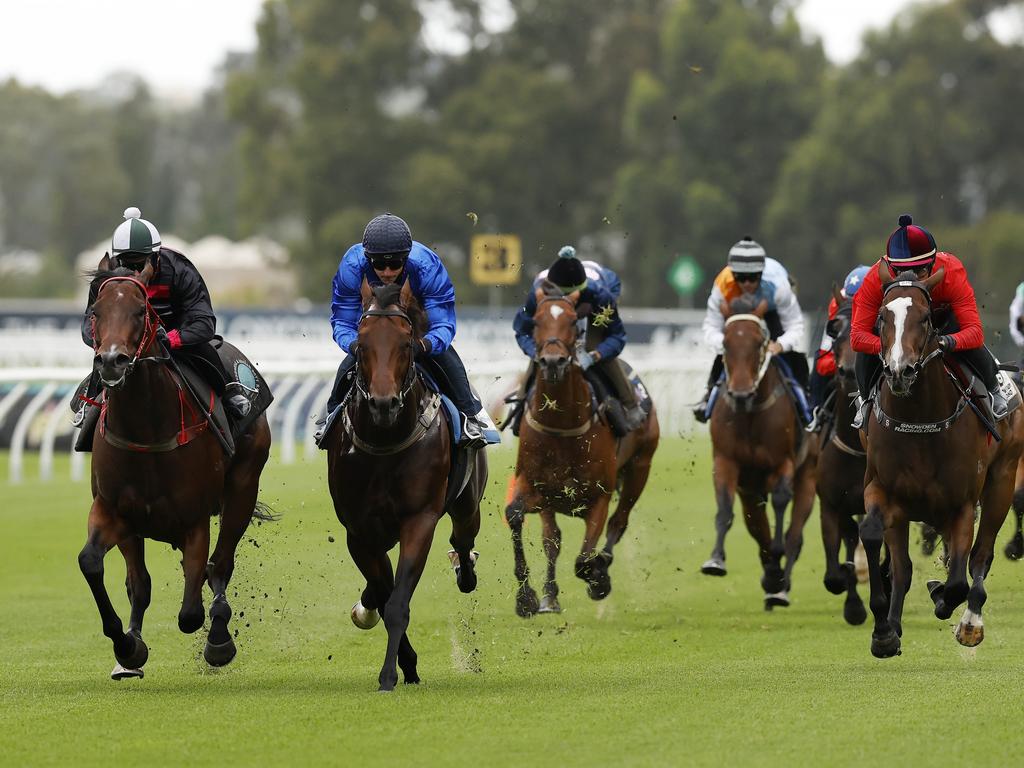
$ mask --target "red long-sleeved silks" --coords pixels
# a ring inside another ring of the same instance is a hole
[[[932,291],[931,295],[933,308],[950,307],[961,330],[952,335],[958,350],[974,349],[984,345],[984,336],[973,289],[968,280],[965,268],[957,257],[950,253],[938,252],[932,274],[941,269],[946,270],[943,279]],[[851,346],[855,351],[879,355],[881,348],[880,340],[874,331],[877,317],[882,305],[883,294],[877,262],[868,273],[854,298],[851,332]]]

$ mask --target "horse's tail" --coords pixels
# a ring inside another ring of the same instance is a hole
[[[281,515],[273,510],[273,508],[263,502],[257,501],[254,508],[253,517],[257,520],[269,522],[273,522],[279,520]]]

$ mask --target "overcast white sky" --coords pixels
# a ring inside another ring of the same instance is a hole
[[[113,70],[129,70],[144,77],[160,94],[182,96],[200,91],[211,82],[212,72],[228,51],[250,50],[256,46],[254,26],[263,0],[9,0],[5,5],[0,31],[0,80],[13,76],[25,84],[40,85],[57,92],[92,86]],[[850,61],[858,52],[860,36],[865,28],[886,25],[909,0],[804,0],[798,15],[804,27],[822,37],[829,57],[838,62]]]

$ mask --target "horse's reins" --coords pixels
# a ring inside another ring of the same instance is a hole
[[[110,398],[105,398],[101,404],[80,394],[81,399],[101,409],[98,427],[101,437],[113,447],[138,452],[156,453],[171,451],[194,440],[209,426],[211,416],[208,412],[205,419],[189,426],[185,426],[185,408],[187,404],[192,417],[198,416],[186,400],[180,372],[178,376],[170,375],[178,392],[180,425],[179,431],[172,437],[156,443],[139,443],[119,436],[107,427],[107,416]],[[157,357],[153,356],[141,357],[151,347],[162,324],[149,299],[147,288],[140,280],[131,276],[114,276],[103,281],[97,291],[97,298],[107,284],[114,282],[130,282],[142,292],[146,307],[145,324],[134,356],[127,366],[123,379],[132,373],[136,364],[143,362],[167,362],[171,359],[169,355]],[[94,353],[99,354],[99,343],[95,331],[95,314],[91,320]],[[213,430],[229,455],[230,451],[223,438]],[[214,392],[210,392],[210,412],[214,406]]]
[[[756,323],[761,331],[762,337],[759,353],[759,363],[752,390],[756,393],[767,371],[773,355],[769,349],[770,333],[767,324],[761,316],[748,313],[731,315],[725,322],[725,327],[740,321],[747,321]],[[774,405],[775,401],[784,394],[784,386],[780,383],[773,391],[768,398],[760,403],[754,403],[748,412],[753,413],[763,411]],[[722,393],[722,397],[732,410],[737,411],[737,404],[734,396],[730,394],[727,389]],[[728,376],[728,366],[723,355],[723,365]]]
[[[440,412],[441,403],[440,396],[436,393],[432,393],[417,418],[416,425],[409,435],[395,443],[384,445],[375,444],[359,437],[347,408],[342,409],[342,421],[344,429],[351,437],[353,447],[365,453],[376,456],[393,455],[410,447],[421,440],[436,420]],[[397,317],[407,322],[412,330],[414,324],[408,314],[400,309],[368,309],[360,316],[360,325],[368,317]],[[405,398],[412,390],[417,380],[415,362],[411,362],[401,389],[398,396],[400,410],[404,406]],[[363,381],[361,371],[358,364],[356,368],[355,387],[358,393],[364,400],[369,401],[370,395]],[[358,358],[358,346],[356,352]]]

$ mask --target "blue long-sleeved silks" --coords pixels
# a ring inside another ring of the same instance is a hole
[[[440,355],[451,345],[456,332],[455,291],[446,269],[436,253],[415,240],[399,282],[409,281],[411,289],[425,311],[429,327],[423,338],[430,346],[430,355]],[[358,327],[362,311],[360,290],[364,278],[372,285],[382,284],[365,255],[362,244],[355,244],[344,254],[333,281],[332,318],[333,338],[343,351],[349,352],[358,335]]]
[[[618,313],[616,300],[609,288],[593,279],[588,279],[587,286],[581,291],[578,304],[589,304],[591,311],[588,317],[588,324],[593,323],[596,315],[600,314],[608,319],[602,326],[605,336],[596,348],[602,359],[610,359],[619,355],[626,344],[626,331]],[[520,308],[513,322],[517,342],[524,353],[531,358],[536,354],[536,348],[533,336],[534,325],[533,318],[537,305],[535,293],[540,282],[536,282],[528,295],[524,306]]]

